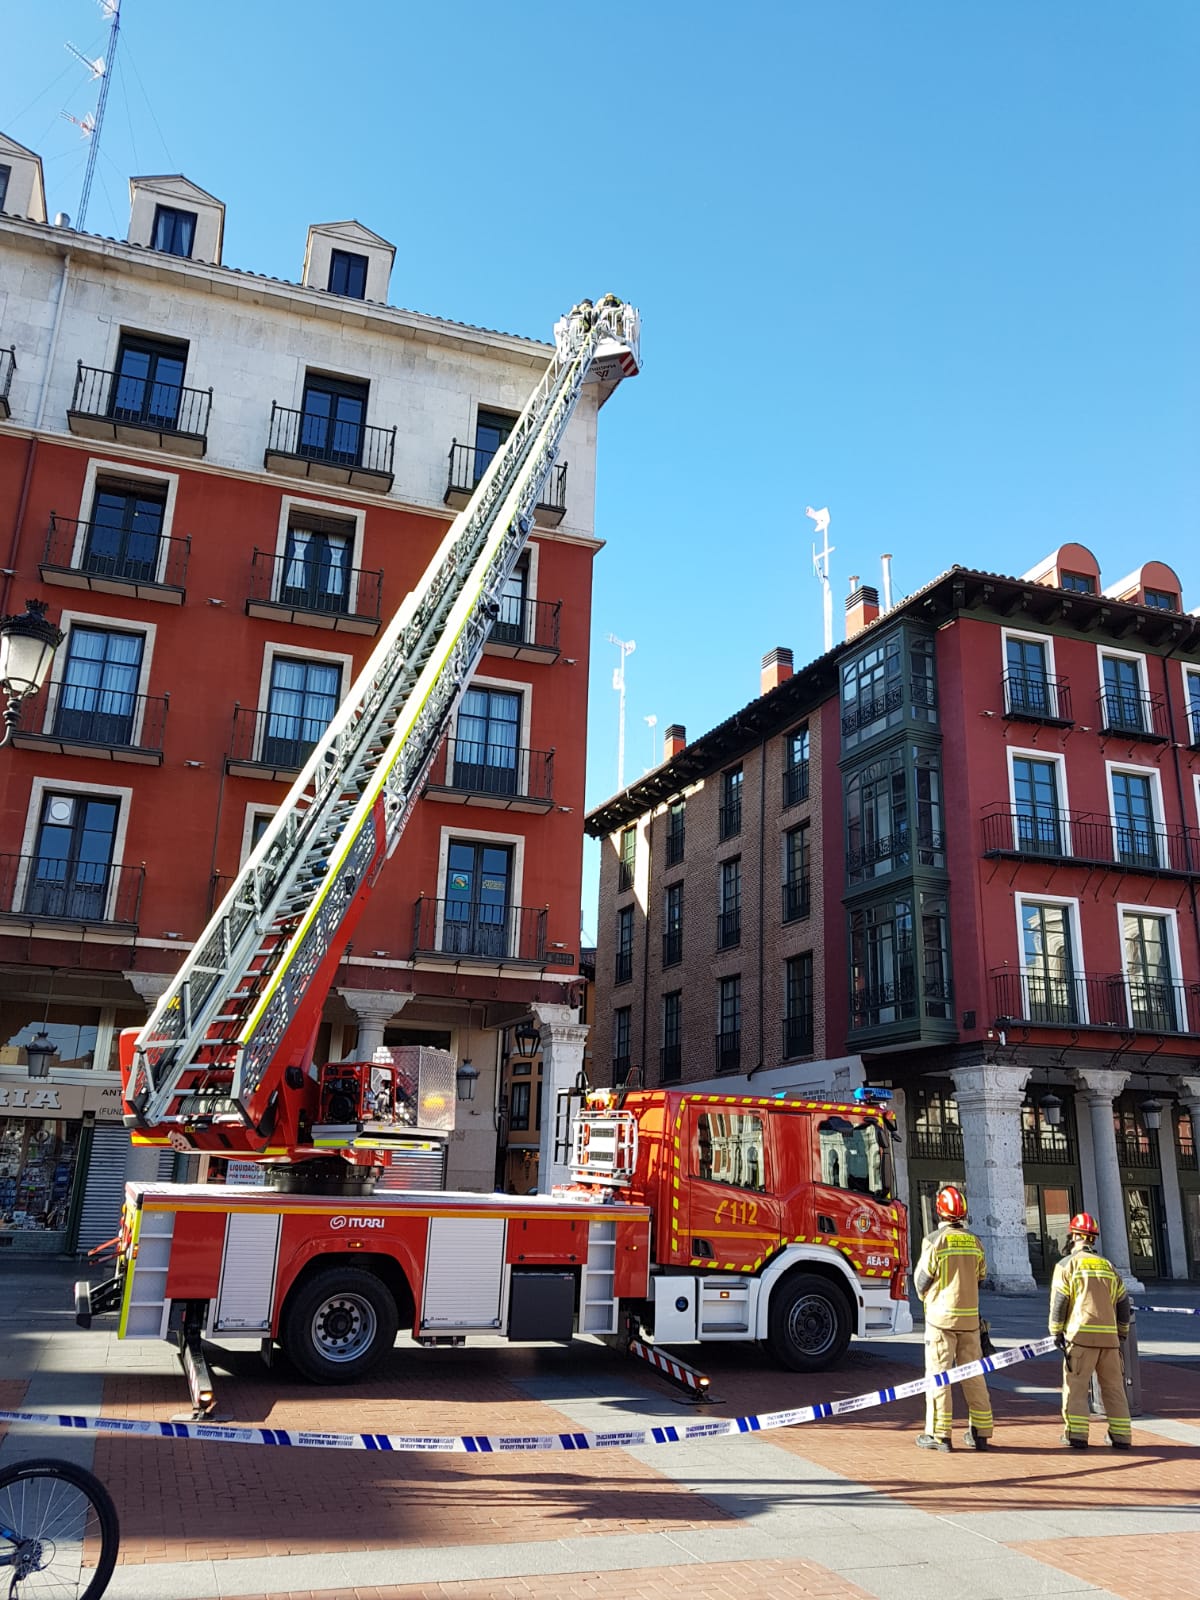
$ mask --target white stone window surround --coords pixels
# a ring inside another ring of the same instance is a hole
[[[132,787],[35,777],[32,782],[29,802],[20,850],[21,863],[16,878],[10,911],[15,911],[24,901],[28,873],[34,854],[45,796],[48,792],[113,799],[117,802],[118,810],[110,866],[117,867],[123,866],[127,826],[133,793]],[[114,872],[111,877],[104,913],[105,918],[111,912],[113,900],[116,896],[119,874]]]
[[[1194,798],[1196,807],[1197,817],[1197,822],[1200,823],[1200,773],[1193,775]]]
[[[1152,915],[1165,920],[1167,944],[1171,967],[1173,991],[1183,984],[1181,953],[1178,932],[1178,918],[1176,908],[1145,903],[1118,902],[1116,906],[1117,926],[1129,1026],[1134,1027],[1124,924],[1125,915]],[[1176,1021],[1186,1023],[1186,1016],[1180,1016],[1178,1012],[1186,1010],[1186,999],[1173,993],[1172,1003],[1176,1010]]]
[[[1115,805],[1113,778],[1119,773],[1151,778],[1151,799],[1154,828],[1164,829],[1166,825],[1163,801],[1161,773],[1157,766],[1138,764],[1125,761],[1105,761],[1106,787],[1109,815],[1114,831],[1115,840],[1118,821]]]
[[[92,628],[105,632],[117,632],[140,635],[144,641],[137,685],[135,692],[137,698],[130,737],[130,746],[137,746],[142,731],[157,627],[156,623],[64,609],[60,614],[59,623],[65,635],[62,645],[55,651],[47,688],[58,692],[63,682],[70,652],[70,635],[75,626]],[[48,735],[53,732],[53,721],[59,707],[59,694],[55,692],[44,695],[42,732]]]
[[[1192,682],[1200,686],[1200,668],[1182,664],[1184,700],[1185,722],[1187,730],[1187,743],[1192,744],[1200,744],[1200,709],[1194,715],[1193,710]],[[1200,708],[1200,693],[1198,691],[1195,704]]]
[[[1139,692],[1143,695],[1149,694],[1146,657],[1142,652],[1128,651],[1106,646],[1097,646],[1098,687],[1102,698],[1106,692],[1104,661],[1109,658],[1131,661],[1136,663],[1139,683]]]
[[[240,849],[239,866],[244,865],[254,847],[252,841],[255,821],[263,817],[272,818],[276,815],[279,807],[251,802],[246,805]]]
[[[1039,644],[1044,648],[1047,679],[1057,680],[1057,673],[1055,655],[1055,640],[1053,634],[1040,632],[1033,630],[1001,627],[1001,656],[1002,672],[1006,677],[1009,671],[1008,658],[1008,639]],[[1051,703],[1056,704],[1057,695]]]
[[[69,562],[73,568],[81,566],[87,537],[86,523],[91,523],[97,491],[105,487],[105,479],[143,479],[149,487],[165,489],[165,501],[155,582],[163,582],[169,551],[167,540],[171,537],[179,482],[179,474],[91,456],[87,462],[77,515],[76,535]]]
[[[264,714],[268,709],[273,666],[277,657],[333,664],[340,666],[339,706],[354,678],[353,659],[349,653],[324,651],[294,644],[270,642],[265,643],[258,698],[254,749],[251,759],[259,760],[268,721]]]
[[[512,847],[512,872],[509,905],[517,908],[523,904],[523,884],[526,840],[524,835],[459,827],[443,826],[439,832],[439,841],[436,896],[437,900],[437,918],[435,934],[437,949],[443,945],[445,896],[449,849],[452,842],[458,840]],[[515,935],[519,940],[519,928],[515,928]]]
[[[1067,912],[1071,951],[1071,962],[1074,975],[1078,977],[1087,971],[1083,947],[1079,897],[1061,896],[1048,893],[1018,891],[1013,896],[1016,921],[1018,968],[1021,976],[1022,1002],[1028,1012],[1030,1002],[1025,956],[1023,911],[1026,906],[1043,905],[1064,908]],[[1087,989],[1085,984],[1080,986],[1079,1000],[1080,1024],[1087,1024],[1089,1020]]]
[[[1064,753],[1033,747],[1018,747],[1008,746],[1007,751],[1010,812],[1013,817],[1014,845],[1016,841],[1016,821],[1017,803],[1015,791],[1014,764],[1015,759],[1027,759],[1053,764],[1056,769],[1057,810],[1067,814],[1070,809],[1066,758]],[[1072,853],[1071,828],[1069,818],[1064,818],[1061,823],[1064,852],[1068,855]]]
[[[519,737],[519,748],[526,750],[531,749],[531,716],[532,686],[527,682],[477,674],[468,681],[467,689],[477,688],[518,694],[521,699],[521,707]],[[457,740],[459,719],[462,713],[461,700],[455,711],[452,739]]]
[[[351,554],[347,608],[351,614],[356,613],[358,597],[359,573],[363,565],[363,554],[366,514],[366,507],[357,508],[298,495],[282,495],[275,551],[277,560],[274,593],[280,592],[286,574],[284,564],[286,556],[290,522],[295,513],[311,512],[315,516],[338,520],[344,523],[351,534]]]

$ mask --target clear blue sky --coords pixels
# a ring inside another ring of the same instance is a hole
[[[129,173],[180,170],[227,201],[226,262],[296,278],[308,222],[355,216],[398,244],[392,299],[417,310],[541,337],[573,300],[613,289],[643,308],[645,368],[603,415],[597,529],[608,545],[596,562],[589,801],[616,788],[615,633],[638,644],[629,664],[627,780],[651,762],[650,714],[700,733],[755,694],[761,653],[787,643],[801,661],[819,652],[821,619],[804,504],[831,507],[836,613],[852,571],[871,579],[888,549],[901,595],[955,562],[1018,573],[1066,538],[1087,543],[1112,581],[1152,554],[1180,570],[1187,605],[1200,605],[1197,535],[1200,314],[1197,309],[1200,8],[1193,0],[1002,0],[835,0],[764,3],[455,4],[452,8],[345,1],[124,0],[122,41],[88,228],[124,234]],[[0,127],[46,156],[49,209],[76,212],[85,151],[60,109],[83,116],[95,94],[63,43],[99,54],[106,30],[95,0],[8,7],[0,69]]]

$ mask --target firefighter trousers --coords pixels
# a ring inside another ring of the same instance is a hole
[[[1087,1441],[1089,1429],[1088,1395],[1093,1372],[1098,1381],[1104,1411],[1107,1418],[1109,1436],[1119,1441],[1131,1440],[1131,1427],[1122,1356],[1119,1348],[1097,1348],[1073,1344],[1064,1363],[1062,1412],[1066,1431],[1070,1437]]]
[[[993,1415],[986,1383],[981,1374],[965,1380],[959,1386],[949,1385],[927,1392],[926,1432],[943,1439],[951,1438],[954,1387],[962,1387],[967,1404],[969,1426],[978,1437],[989,1438],[993,1431]],[[926,1330],[926,1375],[943,1372],[957,1366],[982,1359],[979,1329],[952,1330],[929,1326]]]

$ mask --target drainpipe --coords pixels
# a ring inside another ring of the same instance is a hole
[[[758,897],[758,1023],[759,1055],[755,1066],[747,1071],[747,1080],[764,1067],[765,1062],[764,961],[763,953],[765,941],[764,917],[765,913],[765,806],[767,735],[760,740],[760,807],[759,830]]]

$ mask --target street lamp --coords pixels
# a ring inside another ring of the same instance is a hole
[[[537,1054],[541,1044],[541,1036],[540,1031],[532,1019],[526,1019],[515,1027],[513,1033],[515,1054],[523,1058],[531,1058]]]
[[[6,697],[7,703],[3,713],[4,729],[0,747],[8,744],[19,720],[22,701],[40,690],[48,674],[55,650],[64,637],[62,630],[45,618],[46,602],[30,599],[24,614],[4,617],[0,622],[0,690]]]
[[[1052,1092],[1048,1092],[1040,1099],[1039,1104],[1045,1120],[1050,1127],[1055,1128],[1061,1125],[1063,1100]]]
[[[1157,1132],[1161,1126],[1162,1103],[1151,1097],[1140,1104],[1139,1109],[1145,1128],[1150,1132]]]
[[[478,1070],[473,1065],[470,1058],[465,1058],[457,1069],[455,1076],[457,1099],[465,1103],[473,1100],[475,1087],[480,1075]]]
[[[49,1077],[51,1064],[58,1055],[58,1049],[43,1027],[26,1046],[27,1066],[27,1074],[30,1079],[45,1079]]]

